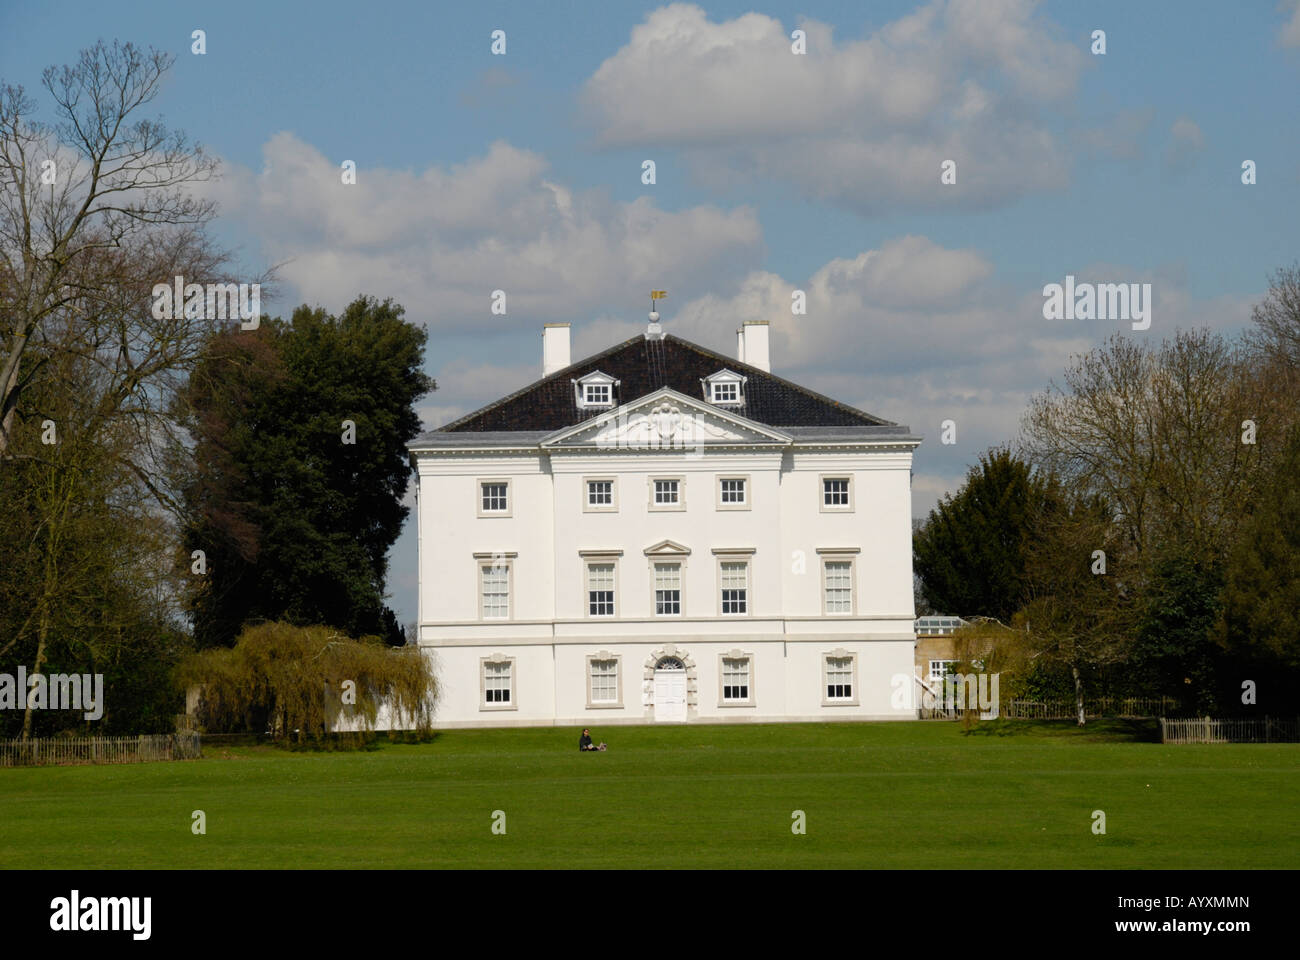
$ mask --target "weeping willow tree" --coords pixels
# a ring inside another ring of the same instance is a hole
[[[276,740],[304,742],[323,739],[328,732],[341,729],[364,735],[372,732],[381,707],[386,709],[395,724],[421,731],[430,730],[436,684],[429,661],[416,647],[392,648],[373,636],[355,640],[324,626],[302,627],[276,622],[245,627],[233,648],[214,648],[196,653],[181,663],[175,675],[178,686],[185,690],[201,688],[199,715],[207,728],[269,730]]]

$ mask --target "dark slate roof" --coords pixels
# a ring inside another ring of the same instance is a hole
[[[407,446],[424,445],[432,445],[445,448],[456,448],[460,447],[477,448],[535,446],[553,431],[532,431],[448,432],[438,430],[423,433]]]
[[[626,404],[666,386],[687,396],[704,399],[700,380],[727,368],[746,376],[744,405],[725,408],[746,418],[774,427],[825,427],[898,426],[727,356],[668,334],[661,340],[648,340],[639,335],[554,373],[435,431],[483,433],[557,430],[601,414],[603,409],[578,409],[571,381],[598,370],[622,381],[615,389],[615,403]]]
[[[820,442],[883,441],[918,441],[922,439],[913,434],[908,426],[890,424],[867,426],[782,426],[782,430],[790,435],[796,443],[816,441]]]

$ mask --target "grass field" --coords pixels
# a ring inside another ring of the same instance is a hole
[[[432,742],[348,753],[291,753],[268,747],[205,747],[205,760],[189,762],[0,770],[0,868],[596,867],[1073,868],[1294,868],[1300,861],[1300,745],[1165,746],[1144,741],[1150,727],[1103,720],[1079,733],[1069,725],[1000,720],[966,736],[953,722],[621,727],[594,731],[612,744],[606,753],[582,755],[575,749],[579,730],[566,728],[447,732]],[[1093,810],[1105,811],[1107,833],[1100,837],[1091,831]],[[207,835],[191,833],[193,810],[206,812]],[[806,812],[807,835],[790,831],[795,809]],[[506,812],[506,834],[490,832],[495,809]]]

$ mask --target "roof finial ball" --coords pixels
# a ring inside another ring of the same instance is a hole
[[[651,310],[648,317],[649,322],[645,336],[645,340],[663,340],[662,328],[659,322],[660,316],[656,309],[656,301],[667,297],[666,291],[655,290],[651,292]]]

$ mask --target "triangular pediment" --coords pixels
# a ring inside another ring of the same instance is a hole
[[[540,442],[544,448],[588,448],[618,450],[637,450],[696,449],[709,446],[785,445],[791,442],[791,437],[782,432],[665,387],[590,420],[557,431]]]
[[[662,556],[685,556],[691,553],[690,548],[669,539],[666,539],[644,549],[645,556],[655,557]]]

